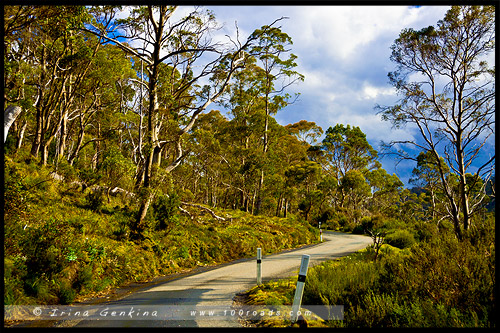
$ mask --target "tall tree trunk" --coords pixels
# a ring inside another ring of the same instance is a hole
[[[465,174],[465,168],[463,158],[463,154],[462,147],[459,141],[457,144],[457,158],[459,170],[459,194],[460,198],[459,203],[461,207],[463,216],[463,229],[464,231],[468,230],[469,226],[470,213],[469,206],[469,199],[467,195],[467,186]]]
[[[68,123],[68,116],[65,112],[62,116],[60,131],[59,146],[56,148],[58,151],[57,155],[59,160],[63,158],[65,153],[66,147],[66,141],[68,133],[68,126],[67,121]]]
[[[282,195],[281,192],[277,202],[276,215],[276,217],[279,217],[282,209]]]
[[[268,103],[269,95],[270,94],[266,93],[265,102],[265,124],[263,138],[263,158],[265,159],[268,149],[268,138],[269,116],[269,108]],[[262,201],[262,191],[264,180],[264,170],[262,166],[261,172],[258,189],[257,196],[257,201],[256,208],[254,214],[255,215],[261,214],[260,213]]]
[[[40,153],[41,155],[41,159],[39,164],[44,166],[47,165],[48,161],[48,157],[49,149],[51,143],[54,137],[55,136],[51,136],[46,142],[42,143]]]
[[[133,231],[137,233],[138,236],[142,234],[142,232],[146,227],[144,224],[144,220],[148,211],[149,207],[151,204],[154,198],[154,192],[150,191],[142,202],[140,207],[139,212],[137,219],[137,223],[135,225],[133,229]]]
[[[257,197],[256,202],[254,213],[254,215],[259,215],[261,210],[262,198],[262,191],[264,179],[264,171],[262,168],[259,180],[258,188],[256,193]]]
[[[6,140],[9,129],[21,112],[22,109],[18,106],[9,105],[4,111],[4,143]]]
[[[436,204],[435,193],[433,188],[430,189],[431,200],[432,208],[431,217],[431,221],[434,221],[436,217]]]
[[[145,168],[145,160],[141,160],[137,166],[138,170],[136,174],[136,181],[134,187],[137,192],[140,188],[140,187],[144,180]]]
[[[80,120],[80,128],[77,141],[77,144],[73,152],[70,157],[69,156],[68,163],[71,165],[73,165],[74,161],[78,155],[81,149],[83,142],[85,131],[85,127],[83,124],[82,120]]]
[[[24,121],[22,126],[17,137],[16,148],[16,153],[21,148],[24,137],[25,131],[27,127],[28,123],[27,121]]]
[[[460,189],[461,201],[463,217],[463,230],[465,231],[469,229],[470,223],[470,218],[469,199],[467,193],[467,186],[465,176],[463,173],[461,176],[460,185]]]
[[[148,122],[147,137],[147,148],[145,152],[146,156],[144,174],[144,179],[143,188],[150,191],[151,183],[154,154],[154,150],[157,146],[158,139],[156,133],[156,125],[154,122],[159,105],[158,104],[157,88],[158,78],[158,74],[160,63],[160,52],[163,36],[165,7],[160,8],[159,22],[156,22],[152,16],[152,12],[150,15],[150,19],[155,29],[155,41],[152,56],[152,65],[149,73],[149,82],[147,122]],[[143,221],[146,215],[154,195],[152,190],[145,200],[141,205],[136,223],[139,227],[143,225]]]
[[[99,162],[99,156],[101,148],[101,144],[100,140],[96,140],[98,141],[95,141],[95,151],[94,155],[92,159],[92,169],[95,170],[97,169],[97,166]],[[97,137],[100,138],[101,134],[100,128],[100,124],[98,121],[97,126]]]
[[[42,138],[43,126],[43,103],[45,96],[45,91],[43,87],[45,83],[46,72],[45,53],[46,52],[45,47],[42,48],[42,52],[40,64],[41,72],[39,81],[38,86],[38,95],[36,105],[36,124],[35,135],[32,143],[31,154],[33,157],[37,158],[39,153]]]
[[[452,220],[454,224],[454,228],[455,232],[456,235],[459,240],[462,240],[462,231],[460,223],[460,219],[458,207],[453,200],[451,203],[451,210]]]
[[[42,135],[42,116],[41,105],[37,105],[36,110],[36,122],[35,135],[32,143],[31,154],[33,157],[37,158],[39,153]],[[40,103],[41,97],[39,101],[38,103]]]

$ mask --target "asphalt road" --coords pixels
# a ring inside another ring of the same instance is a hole
[[[105,315],[98,320],[60,320],[61,326],[90,327],[240,327],[236,316],[230,316],[222,318],[216,318],[200,316],[188,317],[189,310],[231,309],[233,298],[236,294],[247,290],[256,285],[256,260],[251,259],[226,265],[200,273],[184,277],[151,287],[132,294],[120,300],[101,305],[99,309],[106,307]],[[309,268],[325,260],[339,258],[366,247],[373,242],[370,237],[334,232],[324,232],[323,237],[323,242],[316,245],[278,254],[263,256],[262,263],[262,279],[265,281],[292,276],[298,273],[302,255],[306,254],[310,256]],[[178,315],[159,320],[169,309]],[[117,317],[111,317],[111,312],[116,309]],[[155,310],[158,317],[153,317]]]

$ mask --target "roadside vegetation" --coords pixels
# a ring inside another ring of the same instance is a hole
[[[349,327],[458,326],[495,326],[495,247],[495,159],[493,138],[495,125],[495,69],[490,60],[495,49],[495,6],[452,6],[443,19],[421,30],[404,28],[391,47],[395,70],[387,74],[399,98],[395,105],[374,107],[383,120],[408,133],[408,139],[383,143],[374,147],[360,127],[334,121],[325,128],[305,119],[282,126],[276,117],[300,97],[288,88],[303,81],[291,38],[281,27],[283,16],[244,35],[236,25],[225,41],[217,41],[219,23],[214,12],[204,7],[154,6],[48,6],[18,5],[4,7],[4,285],[4,304],[65,304],[134,281],[147,281],[158,276],[254,255],[258,246],[268,253],[316,242],[320,223],[326,229],[370,235],[373,247],[350,257],[311,268],[303,301],[315,304],[344,304],[346,309],[344,322],[320,322],[321,325]],[[289,302],[294,284],[275,282],[254,288],[248,296],[256,302]],[[412,175],[407,184],[381,166],[392,157]]]
[[[156,277],[197,267],[221,263],[241,258],[255,256],[256,248],[261,247],[266,254],[318,241],[318,232],[302,219],[298,219],[292,215],[287,218],[256,216],[240,211],[214,209],[217,215],[226,216],[227,221],[219,221],[200,208],[193,216],[181,215],[173,199],[156,202],[146,219],[150,226],[141,240],[130,240],[131,225],[138,208],[124,196],[111,196],[109,202],[104,193],[96,194],[89,189],[83,191],[77,186],[51,179],[48,168],[40,168],[35,164],[15,162],[6,156],[5,181],[5,278],[4,304],[67,304],[82,297],[91,296],[131,282],[147,281]]]
[[[417,129],[418,138],[409,140],[395,140],[384,145],[385,152],[400,161],[416,161],[410,181],[415,187],[410,191],[398,191],[399,200],[375,200],[383,191],[372,195],[371,201],[379,210],[360,211],[358,216],[346,216],[341,208],[325,212],[326,225],[368,234],[374,239],[372,248],[348,257],[311,268],[307,278],[303,301],[307,305],[344,305],[344,321],[329,321],[320,323],[335,327],[496,327],[495,250],[495,154],[479,159],[479,154],[491,148],[490,136],[494,136],[495,115],[495,69],[487,64],[487,56],[495,49],[494,6],[452,6],[438,24],[417,30],[404,28],[391,47],[395,70],[387,75],[401,99],[393,106],[377,106],[381,117],[400,129]],[[280,291],[278,295],[266,285],[256,287],[248,292],[249,301],[290,303],[294,286],[288,282],[277,282]],[[359,207],[360,194],[369,192],[356,169],[344,174],[341,188],[350,190],[350,201]],[[474,174],[466,171],[476,162]],[[328,134],[335,134],[329,129],[324,143],[328,144]]]
[[[439,228],[433,224],[422,225],[409,232],[413,240],[410,245],[407,241],[408,237],[404,236],[395,242],[395,238],[390,239],[393,245],[385,244],[381,245],[376,261],[374,248],[370,247],[338,260],[325,262],[310,268],[307,275],[302,305],[307,309],[307,305],[344,305],[344,320],[307,320],[308,327],[340,327],[344,328],[393,327],[496,327],[495,284],[495,247],[494,216],[491,215],[468,232],[462,241],[457,240],[453,232],[452,224],[442,223]],[[258,305],[292,305],[297,276],[289,279],[274,281],[257,286],[248,291],[246,298],[248,304]],[[292,322],[285,320],[271,320],[253,323],[258,326],[282,327],[291,326]],[[404,234],[400,231],[394,231],[393,235]]]

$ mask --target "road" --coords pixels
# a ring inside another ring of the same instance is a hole
[[[184,317],[174,317],[168,320],[159,320],[150,316],[155,309],[160,316],[165,309],[220,309],[224,308],[231,309],[233,298],[236,294],[252,288],[256,283],[256,261],[252,259],[223,266],[211,270],[177,279],[136,292],[120,300],[106,303],[108,309],[100,320],[63,320],[61,326],[92,327],[239,327],[237,316],[223,319],[206,319],[198,317],[194,320],[188,320]],[[323,261],[341,257],[366,247],[373,242],[370,237],[336,232],[323,232],[323,243],[312,246],[277,254],[263,256],[262,263],[262,281],[274,280],[291,276],[298,273],[302,255],[306,254],[310,256],[310,267]],[[127,315],[109,320],[111,311],[116,308],[127,310]],[[148,317],[138,317],[147,313]]]

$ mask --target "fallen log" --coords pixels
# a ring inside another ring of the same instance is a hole
[[[189,203],[185,202],[181,202],[181,205],[195,207],[206,211],[210,213],[211,216],[220,221],[226,221],[226,219],[217,215],[216,215],[214,211],[206,207],[196,204]]]

